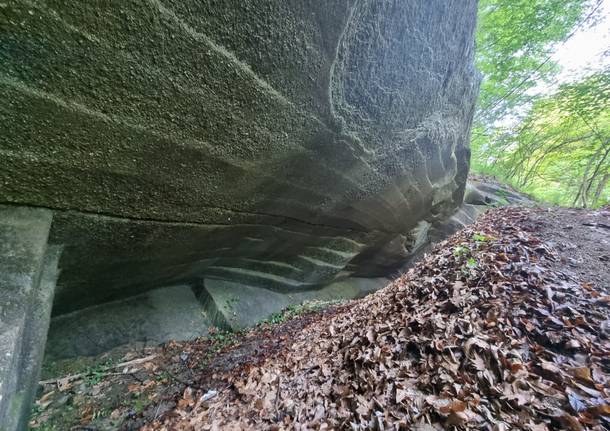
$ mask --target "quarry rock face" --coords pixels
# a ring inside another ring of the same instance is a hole
[[[48,210],[16,207],[0,205],[0,430],[27,429],[29,408],[35,396],[49,323],[54,289],[57,276],[57,263],[60,249],[46,244],[53,215]]]
[[[52,298],[54,318],[49,335],[60,355],[83,344],[66,341],[76,322],[87,322],[110,342],[131,319],[153,329],[170,321],[168,333],[177,334],[182,311],[162,319],[146,317],[169,301],[168,311],[200,298],[228,326],[249,324],[261,309],[246,318],[212,301],[230,296],[223,289],[247,292],[237,309],[246,314],[256,305],[291,304],[298,298],[360,296],[375,287],[365,279],[390,276],[425,246],[462,203],[468,169],[468,139],[479,80],[473,67],[476,0],[310,0],[251,0],[235,2],[211,0],[140,0],[95,2],[14,0],[0,4],[0,205],[0,225],[7,236],[0,261],[0,294],[13,299],[1,305],[0,339],[9,340],[2,372],[15,378],[1,385],[0,415],[12,414],[9,428],[22,427],[40,364]],[[28,277],[14,277],[16,255]],[[193,317],[188,334],[195,334],[204,324]],[[114,309],[126,324],[104,317]]]
[[[18,0],[2,5],[0,43],[0,118],[4,128],[0,138],[0,202],[55,209],[49,242],[64,246],[53,314],[60,314],[171,284],[202,277],[225,280],[280,291],[315,289],[346,276],[382,277],[409,258],[427,225],[446,219],[461,203],[468,169],[468,137],[479,82],[473,68],[473,38],[477,1],[452,0],[416,1],[189,1],[155,0],[84,2]]]

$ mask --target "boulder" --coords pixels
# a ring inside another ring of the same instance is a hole
[[[373,277],[387,275],[407,261],[421,242],[422,224],[447,219],[461,204],[469,163],[468,139],[479,79],[473,67],[476,0],[437,0],[410,2],[393,0],[295,1],[133,0],[96,3],[16,0],[2,5],[3,31],[0,35],[0,119],[5,128],[0,139],[3,167],[0,171],[0,202],[49,208],[55,211],[50,242],[64,246],[54,308],[56,315],[200,278],[223,280],[284,293],[317,289],[351,275]]]
[[[464,199],[465,204],[492,206],[500,206],[516,204],[530,206],[536,204],[532,197],[516,190],[509,185],[500,182],[494,178],[488,176],[471,174],[467,183]]]

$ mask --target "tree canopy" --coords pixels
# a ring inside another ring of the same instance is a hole
[[[478,109],[473,128],[472,147],[473,153],[472,162],[473,170],[494,175],[541,199],[562,205],[595,206],[606,204],[609,198],[610,158],[610,70],[599,71],[576,82],[561,85],[552,93],[533,92],[532,88],[553,80],[559,69],[549,56],[555,46],[568,38],[595,15],[600,1],[562,0],[517,1],[513,0],[481,0],[479,8],[479,24],[477,34],[477,65],[483,76]]]

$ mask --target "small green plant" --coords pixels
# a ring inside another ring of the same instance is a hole
[[[237,340],[237,333],[229,331],[217,330],[215,331],[211,331],[209,335],[209,339],[216,345],[220,346],[221,348],[235,343]]]
[[[489,241],[490,237],[480,233],[475,233],[472,237],[473,240],[477,242],[485,242]]]
[[[290,305],[283,310],[279,312],[271,314],[270,316],[259,323],[259,325],[266,324],[274,325],[283,323],[296,317],[311,312],[319,312],[332,306],[340,304],[344,302],[344,300],[329,300],[327,301],[308,301],[301,304],[294,304]]]
[[[139,414],[144,410],[145,406],[144,402],[143,401],[139,396],[135,401],[134,405],[133,407],[137,415],[138,414]]]
[[[239,337],[244,333],[241,331],[235,331],[235,332],[223,330],[219,328],[214,327],[209,330],[208,338],[212,344],[209,349],[205,354],[201,366],[204,367],[208,365],[210,360],[219,352],[224,348],[234,345],[239,344]]]
[[[460,269],[463,275],[468,276],[472,276],[473,274],[473,270],[475,270],[478,266],[478,261],[473,257],[469,257],[466,261],[465,265],[462,265]]]
[[[171,378],[171,374],[165,370],[160,373],[155,375],[155,380],[157,381],[170,380]]]
[[[110,358],[103,362],[96,365],[92,367],[88,367],[84,372],[85,376],[84,380],[87,385],[92,386],[96,384],[100,383],[107,373],[108,368],[111,367],[114,361]]]
[[[40,405],[35,403],[32,407],[30,414],[30,420],[35,421],[42,414],[44,410]],[[40,423],[42,424],[39,424],[34,428],[29,427],[28,429],[30,430],[37,429],[35,430],[40,430],[42,431],[46,429],[52,429],[50,428],[46,428],[44,423]]]
[[[456,257],[458,257],[466,255],[471,251],[469,247],[465,245],[459,245],[455,247],[453,251],[453,255]]]
[[[283,312],[278,312],[270,315],[267,319],[263,320],[264,321],[261,323],[273,324],[271,325],[278,324],[285,322],[288,318],[287,316],[288,315]]]
[[[103,408],[102,409],[96,410],[93,412],[92,417],[93,420],[105,417],[109,415],[110,413],[109,409]]]

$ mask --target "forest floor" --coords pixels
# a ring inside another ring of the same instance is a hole
[[[208,338],[106,355],[84,369],[44,382],[29,426],[41,430],[101,430],[114,429],[175,430],[320,429],[391,430],[396,429],[428,431],[445,429],[530,430],[610,430],[610,209],[586,210],[507,207],[488,211],[478,222],[437,245],[421,262],[387,287],[363,299],[318,310],[319,306],[290,309],[285,315],[242,334],[214,333]]]

